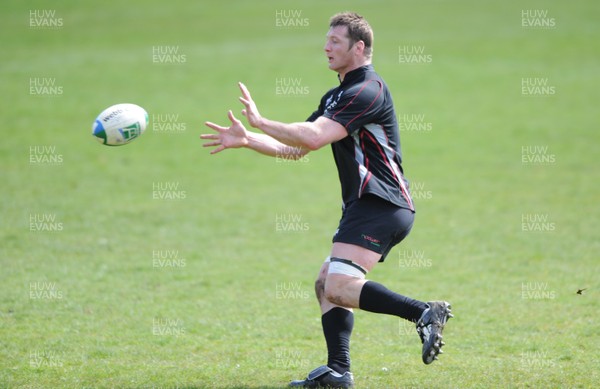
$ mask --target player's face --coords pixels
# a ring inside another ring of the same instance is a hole
[[[354,60],[353,52],[348,35],[348,30],[347,26],[338,26],[330,28],[326,36],[327,40],[324,48],[328,61],[330,69],[342,74],[344,74],[353,66]]]

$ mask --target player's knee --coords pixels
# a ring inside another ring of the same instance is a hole
[[[331,302],[340,305],[345,305],[345,298],[352,289],[354,284],[361,281],[365,278],[366,270],[359,265],[349,260],[337,258],[331,258],[331,262],[329,266],[324,288],[324,297]]]
[[[347,283],[354,281],[351,277],[336,275],[338,276],[328,276],[324,284],[323,295],[326,299],[335,304],[342,305],[344,304],[344,299],[345,291]]]
[[[333,303],[337,303],[335,300],[339,299],[339,293],[336,293],[336,287],[333,286],[333,283],[329,282],[326,282],[324,286],[323,295],[324,298]]]

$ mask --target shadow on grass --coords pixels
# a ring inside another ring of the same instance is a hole
[[[210,388],[217,389],[277,389],[288,388],[288,384],[282,384],[281,386],[277,386],[267,385],[263,386],[259,385],[257,386],[241,385],[225,386],[210,386]],[[178,389],[207,389],[207,386],[185,386],[183,387],[178,387]]]
[[[288,388],[289,382],[285,382],[280,385],[275,385],[271,384],[267,385],[252,385],[240,384],[228,385],[224,384],[222,385],[211,383],[204,384],[202,383],[197,383],[189,385],[179,386],[131,386],[124,387],[124,389],[277,389]]]

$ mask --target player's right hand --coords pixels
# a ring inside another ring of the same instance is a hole
[[[233,114],[231,110],[228,111],[228,116],[232,124],[228,127],[224,127],[211,122],[205,122],[205,125],[217,132],[216,134],[202,134],[199,138],[213,140],[215,141],[203,144],[203,147],[217,147],[211,151],[211,154],[215,154],[229,148],[238,148],[246,146],[248,143],[247,131],[243,124]]]

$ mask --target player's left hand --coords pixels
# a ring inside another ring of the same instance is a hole
[[[250,125],[255,128],[260,128],[262,118],[259,112],[255,103],[252,98],[248,89],[243,83],[239,82],[239,87],[243,95],[239,99],[245,107],[242,111],[242,113],[247,119]]]

